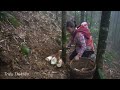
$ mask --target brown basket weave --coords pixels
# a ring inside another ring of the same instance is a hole
[[[76,61],[77,60],[72,60],[70,64],[70,73],[71,79],[92,79],[93,78],[93,74],[94,74],[96,68],[96,64],[90,59],[84,57],[83,59],[83,56],[80,60]],[[84,70],[86,71],[82,70],[82,68],[86,68],[90,70]],[[76,67],[77,70],[75,70]]]

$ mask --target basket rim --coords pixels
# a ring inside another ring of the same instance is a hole
[[[84,74],[85,73],[89,73],[95,71],[96,67],[96,63],[93,69],[89,71],[78,71],[74,70],[71,66],[72,62],[74,62],[74,61],[73,59],[70,63],[70,69],[72,69],[74,71],[79,72]],[[80,57],[83,59],[87,59],[93,61],[91,59],[84,57]]]

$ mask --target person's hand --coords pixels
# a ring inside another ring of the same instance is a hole
[[[77,54],[75,57],[75,60],[79,60],[80,58],[79,54],[78,56]]]
[[[75,60],[80,60],[81,54],[79,53],[75,56]]]

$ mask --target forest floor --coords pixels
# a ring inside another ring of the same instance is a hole
[[[46,15],[41,12],[31,12],[23,11],[21,12],[15,12],[13,13],[18,19],[22,24],[21,26],[16,29],[11,25],[1,23],[0,39],[1,55],[3,56],[0,56],[0,78],[3,79],[67,79],[68,77],[68,71],[67,67],[63,65],[61,68],[57,68],[57,67],[52,65],[44,59],[47,57],[56,53],[61,49],[61,45],[59,39],[61,39],[61,30],[58,26],[50,17]],[[28,66],[26,63],[25,65],[25,60],[24,55],[20,52],[21,46],[21,42],[22,44],[25,40],[26,44],[30,49],[30,53],[28,56],[27,61],[29,62]]]
[[[61,49],[60,41],[59,41],[61,34],[61,30],[58,26],[50,17],[46,15],[41,12],[23,11],[24,12],[14,12],[14,13],[18,19],[22,24],[21,26],[16,29],[11,25],[5,24],[4,24],[0,22],[2,30],[1,28],[0,33],[0,55],[1,53],[0,60],[0,79],[68,79],[69,77],[69,71],[68,67],[64,65],[60,68],[56,68],[58,67],[52,65],[44,59],[46,58],[46,57],[56,53]],[[109,79],[119,79],[120,77],[120,65],[119,58],[115,59],[114,57],[115,60],[112,60],[112,62],[108,64],[106,61],[104,64],[104,68],[106,77]],[[28,65],[26,64],[24,58],[23,54],[20,52],[21,44],[25,41],[27,45],[30,49],[30,53],[27,59],[29,63]],[[73,49],[67,51],[67,59],[68,61],[68,57]]]
[[[1,71],[1,79],[68,79],[67,70],[65,66],[60,67],[62,68],[58,68],[55,66],[53,66],[49,63],[44,60],[40,60],[36,61],[32,60],[30,63],[30,65],[20,64],[19,63],[20,70],[15,70],[17,71],[13,70],[15,71],[10,70],[10,68],[8,68],[5,66],[1,66],[2,70]]]
[[[107,44],[106,50],[104,56],[104,62],[103,67],[106,79],[120,79],[120,57],[118,53],[119,52],[115,52],[119,50],[115,50],[115,49],[111,47],[111,44]]]
[[[119,58],[114,58],[111,62],[107,63],[109,62],[104,62],[104,70],[106,78],[107,79],[120,79],[120,63]]]

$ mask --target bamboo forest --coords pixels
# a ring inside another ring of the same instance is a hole
[[[0,11],[0,79],[120,79],[120,55],[119,57],[120,52],[119,47],[120,49],[120,11]]]

